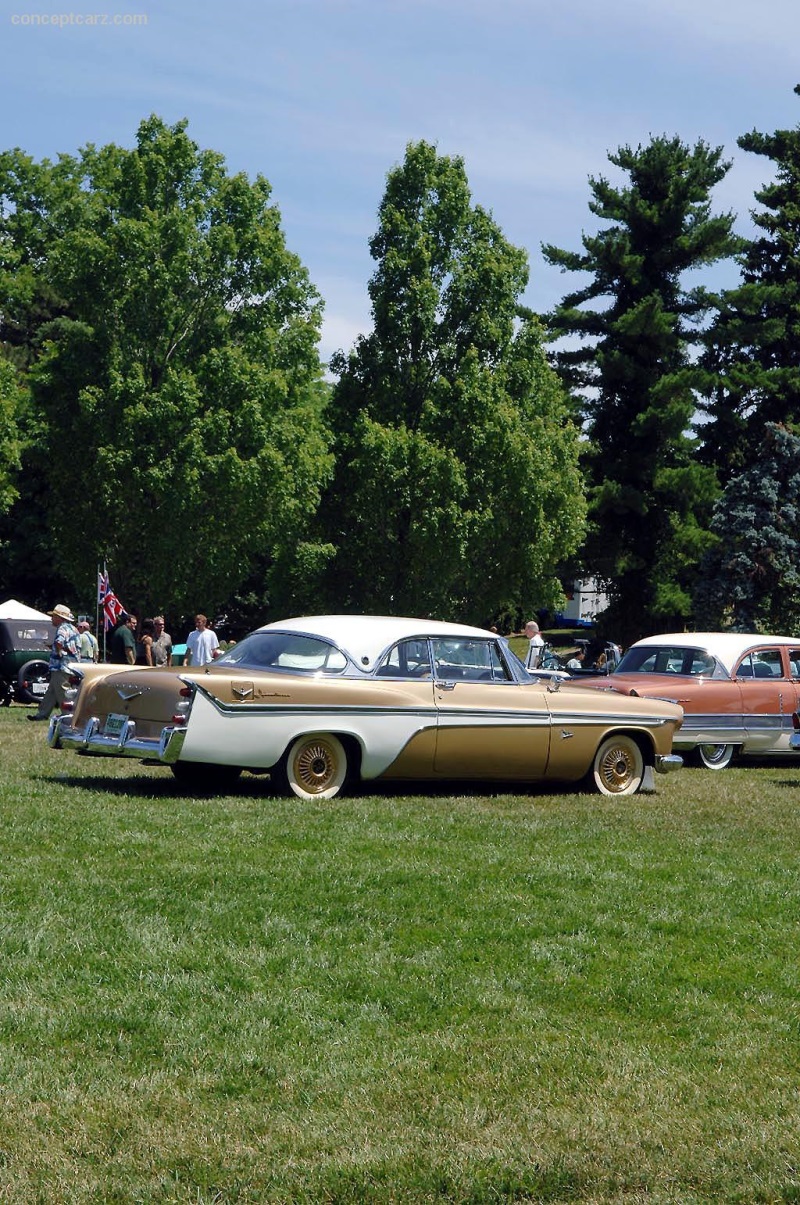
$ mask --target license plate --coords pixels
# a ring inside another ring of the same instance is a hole
[[[104,734],[108,736],[119,736],[123,729],[128,717],[122,714],[112,713],[107,716],[104,728]]]
[[[45,696],[47,689],[47,684],[40,682],[33,682],[30,687],[32,694],[38,696]]]

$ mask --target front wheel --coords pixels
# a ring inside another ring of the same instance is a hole
[[[346,781],[348,772],[347,753],[338,737],[326,734],[313,734],[298,738],[291,746],[278,781],[297,797],[306,800],[334,798],[340,792]]]
[[[694,752],[694,759],[698,765],[706,769],[719,770],[727,768],[732,761],[736,750],[735,746],[731,744],[710,744],[706,743],[697,746]]]
[[[596,753],[589,776],[589,784],[598,792],[605,795],[628,795],[636,793],[641,788],[644,772],[644,761],[641,749],[633,738],[623,735],[609,737],[602,741]]]

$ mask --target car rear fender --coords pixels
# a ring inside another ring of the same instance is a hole
[[[327,733],[358,747],[362,777],[373,778],[382,773],[391,765],[414,736],[425,729],[436,727],[437,713],[432,698],[428,705],[382,709],[363,705],[350,708],[299,705],[278,700],[245,705],[224,703],[200,680],[187,680],[194,692],[187,718],[185,739],[180,760],[240,766],[256,769],[268,769],[277,764],[295,739],[311,733]]]

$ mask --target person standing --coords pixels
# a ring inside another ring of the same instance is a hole
[[[185,664],[195,667],[199,667],[210,663],[220,655],[219,642],[215,632],[208,625],[208,618],[202,614],[197,614],[195,618],[195,630],[189,633],[186,643],[186,657]]]
[[[61,708],[64,701],[70,662],[79,660],[80,652],[80,639],[74,616],[66,605],[58,604],[49,614],[52,623],[56,628],[49,659],[50,679],[47,691],[39,703],[36,713],[27,717],[31,721],[48,720],[53,708]]]
[[[170,635],[165,629],[164,616],[159,615],[154,617],[154,637],[152,647],[153,664],[159,667],[172,666],[172,640]]]
[[[99,658],[99,645],[97,640],[91,631],[91,623],[87,620],[82,620],[77,625],[77,629],[79,633],[80,661],[85,662],[98,662]]]
[[[526,623],[524,631],[529,641],[529,645],[525,663],[526,669],[535,669],[539,667],[545,645],[545,641],[541,635],[539,626],[536,621],[531,620]]]
[[[154,638],[154,620],[148,617],[142,620],[136,639],[136,648],[135,665],[146,666],[152,667],[155,663],[153,657],[152,649]]]
[[[110,643],[110,660],[112,664],[134,665],[136,658],[136,639],[135,634],[137,622],[136,617],[124,611],[120,621],[112,633]]]

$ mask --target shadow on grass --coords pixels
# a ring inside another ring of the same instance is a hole
[[[164,776],[154,777],[133,773],[126,777],[72,773],[34,774],[36,781],[75,789],[102,791],[114,796],[137,795],[154,799],[227,797],[231,796],[247,798],[268,797],[279,798],[268,776],[245,773],[235,785],[223,789],[211,787],[205,790],[180,784],[169,772]],[[434,781],[404,782],[363,782],[348,786],[342,797],[363,798],[425,798],[440,799],[477,796],[488,799],[527,796],[533,798],[580,793],[578,784],[532,784],[451,780],[446,782]],[[299,806],[302,801],[295,799]]]

